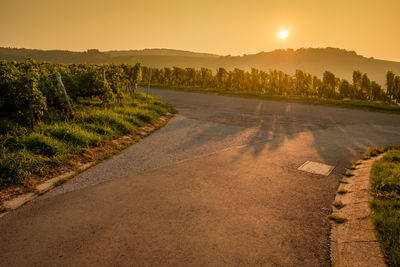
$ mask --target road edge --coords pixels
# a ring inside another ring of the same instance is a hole
[[[360,161],[358,165],[354,166],[352,171],[347,171],[341,179],[332,209],[332,214],[328,216],[331,222],[330,249],[331,265],[336,267],[349,266],[387,266],[380,248],[380,245],[375,233],[375,228],[371,219],[371,210],[368,202],[373,198],[370,194],[370,174],[373,163],[383,157],[383,153],[380,156],[366,160]]]
[[[77,169],[63,173],[44,182],[37,185],[36,186],[33,192],[23,193],[25,194],[18,195],[9,200],[3,202],[0,206],[0,219],[4,216],[9,212],[14,210],[32,201],[36,198],[50,191],[56,187],[65,183],[72,179],[79,174],[84,171],[96,165],[101,162],[107,158],[101,159],[84,164],[79,165]],[[161,116],[157,119],[151,123],[137,129],[135,133],[117,138],[112,142],[116,142],[129,138],[133,142],[123,149],[118,151],[117,153],[124,151],[127,148],[139,142],[146,137],[155,131],[167,125],[169,121],[173,118],[174,114],[169,112],[166,114]]]

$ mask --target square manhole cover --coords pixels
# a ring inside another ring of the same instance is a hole
[[[335,167],[335,166],[328,165],[316,162],[308,161],[307,161],[299,167],[298,170],[305,171],[310,173],[322,175],[327,176],[330,174]]]

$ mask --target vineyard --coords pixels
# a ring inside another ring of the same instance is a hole
[[[220,67],[215,73],[209,69],[203,68],[199,70],[188,68],[183,69],[178,67],[158,69],[153,68],[143,67],[143,80],[148,81],[151,72],[151,80],[153,84],[164,85],[209,88],[242,93],[254,93],[258,95],[273,96],[281,96],[314,97],[323,99],[342,100],[348,99],[381,102],[392,104],[400,103],[400,76],[396,75],[391,71],[388,71],[386,75],[386,88],[382,88],[379,84],[369,79],[367,74],[359,71],[354,71],[352,83],[337,77],[332,73],[328,71],[324,71],[322,80],[316,76],[310,74],[299,70],[292,76],[277,70],[272,70],[268,72],[258,70],[253,68],[250,73],[236,68],[232,72]]]
[[[299,70],[292,76],[277,70],[267,72],[255,69],[248,72],[239,69],[229,70],[220,67],[216,72],[205,68],[198,69],[177,67],[160,69],[145,67],[138,63],[134,65],[124,64],[59,64],[39,62],[29,59],[22,63],[0,61],[0,188],[13,184],[29,184],[30,177],[50,174],[69,162],[79,153],[84,153],[88,148],[98,146],[105,142],[133,132],[138,128],[156,119],[171,110],[170,106],[156,98],[137,93],[138,84],[150,81],[154,84],[166,86],[177,86],[202,89],[211,88],[216,91],[235,92],[246,94],[254,94],[263,96],[304,97],[343,102],[347,100],[363,101],[371,105],[383,105],[387,109],[399,111],[400,91],[400,77],[389,70],[386,76],[386,84],[384,88],[359,71],[354,71],[352,83],[337,77],[332,73],[325,70],[322,80],[315,76]]]
[[[164,102],[151,96],[146,96],[136,92],[138,83],[141,79],[141,65],[118,65],[110,64],[104,65],[39,63],[29,59],[23,63],[11,62],[0,62],[0,188],[14,184],[22,184],[28,186],[31,177],[43,176],[53,173],[66,164],[74,164],[70,161],[79,154],[83,154],[91,147],[96,147],[121,136],[135,132],[136,129],[149,123],[172,109]]]

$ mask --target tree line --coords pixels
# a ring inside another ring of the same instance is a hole
[[[340,99],[352,99],[378,101],[383,101],[389,103],[396,102],[400,102],[400,76],[396,75],[391,71],[388,71],[386,75],[386,84],[384,88],[374,81],[370,80],[367,74],[357,70],[353,72],[352,81],[350,82],[335,76],[332,72],[324,71],[322,79],[316,76],[298,69],[293,76],[287,74],[281,71],[277,70],[264,71],[253,68],[249,72],[236,68],[232,70],[227,70],[223,68],[218,68],[215,73],[211,69],[203,68],[200,69],[175,67],[171,68],[155,68],[143,67],[143,80],[148,81],[151,72],[151,81],[155,84],[217,88],[241,92],[249,91],[268,95],[317,97],[321,98]]]

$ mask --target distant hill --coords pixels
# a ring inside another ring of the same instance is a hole
[[[45,61],[61,63],[132,63],[141,62],[145,65],[155,67],[193,67],[197,68],[204,67],[215,69],[222,67],[229,69],[238,68],[249,70],[253,67],[262,70],[276,69],[281,70],[289,74],[294,74],[296,69],[300,69],[321,77],[323,72],[326,70],[333,72],[336,76],[351,80],[353,70],[358,70],[368,73],[369,77],[374,80],[383,85],[385,81],[385,74],[389,69],[400,75],[400,62],[389,61],[363,57],[354,52],[336,48],[310,48],[279,50],[248,55],[238,56],[221,56],[213,54],[192,52],[179,50],[167,49],[153,49],[118,51],[109,51],[101,52],[95,49],[91,49],[85,52],[76,52],[61,50],[40,50],[32,49],[0,48],[0,60],[13,60],[22,61],[30,57],[34,58],[39,61]]]

